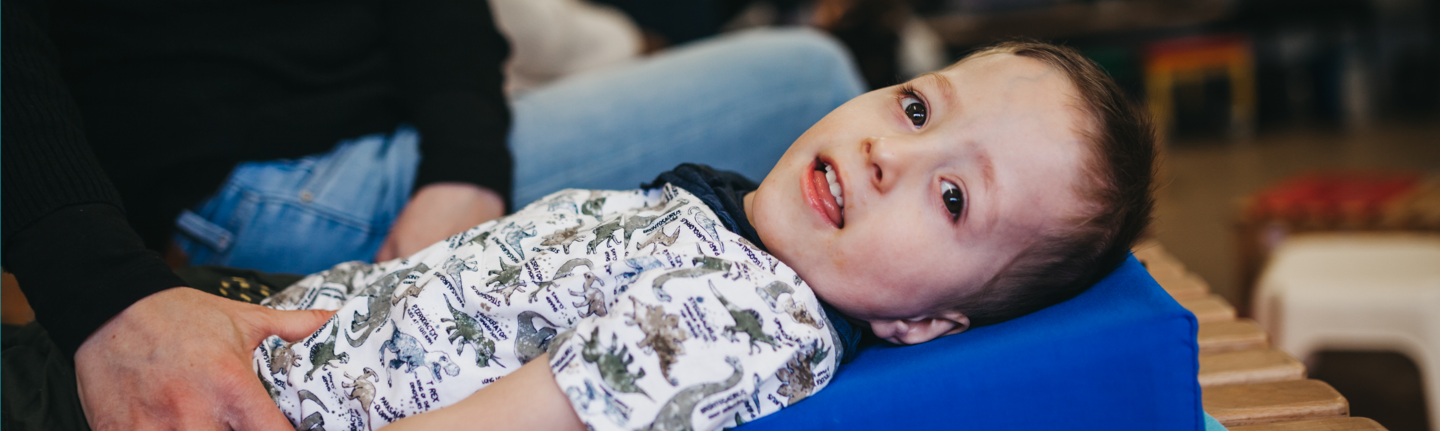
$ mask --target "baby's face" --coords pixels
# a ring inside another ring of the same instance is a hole
[[[819,121],[792,145],[756,191],[745,198],[748,217],[771,252],[798,272],[822,299],[848,315],[868,321],[880,337],[898,343],[914,343],[967,329],[966,317],[940,308],[942,304],[984,284],[1033,239],[1040,228],[1073,214],[1081,205],[1073,193],[1083,154],[1082,115],[1071,103],[1077,93],[1064,75],[1038,61],[1005,53],[979,57],[899,86],[876,90],[851,100]],[[937,324],[955,323],[925,336],[907,333],[907,323],[929,318],[948,319]]]

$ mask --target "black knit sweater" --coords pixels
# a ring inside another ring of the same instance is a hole
[[[505,142],[510,116],[501,88],[501,67],[509,47],[494,26],[486,1],[461,0],[215,1],[169,0],[66,1],[4,0],[1,56],[0,184],[3,266],[16,276],[41,321],[62,348],[72,353],[91,332],[131,303],[159,290],[182,285],[153,251],[165,247],[178,212],[214,192],[237,162],[297,157],[326,151],[343,139],[392,130],[400,123],[414,124],[422,139],[417,187],[440,181],[469,182],[509,196],[513,166]]]

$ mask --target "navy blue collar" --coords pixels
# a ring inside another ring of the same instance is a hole
[[[759,238],[755,229],[747,219],[742,197],[758,188],[758,184],[735,172],[715,170],[705,165],[685,163],[659,175],[653,182],[641,184],[644,189],[655,189],[669,183],[698,197],[719,217],[721,223],[729,230],[745,238],[764,251],[767,247]],[[825,314],[841,341],[843,363],[849,362],[855,355],[863,336],[845,316],[827,303],[820,301]]]

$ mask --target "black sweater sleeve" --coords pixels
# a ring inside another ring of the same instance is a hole
[[[390,4],[388,14],[393,20],[389,27],[398,86],[404,108],[421,135],[421,161],[415,183],[417,187],[441,181],[467,182],[489,188],[509,200],[512,183],[513,160],[507,146],[507,137],[511,116],[502,88],[502,68],[510,47],[494,24],[487,2],[470,0],[401,0]]]
[[[147,250],[126,222],[119,197],[87,145],[79,112],[59,75],[56,51],[41,24],[46,20],[45,5],[40,2],[5,1],[0,16],[3,21],[0,52],[0,124],[0,197],[0,264],[15,275],[41,324],[45,326],[56,343],[70,356],[93,331],[137,300],[164,289],[183,285],[154,252]]]

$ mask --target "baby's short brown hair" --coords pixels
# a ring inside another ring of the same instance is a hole
[[[979,289],[953,303],[950,307],[965,314],[973,327],[996,323],[1026,314],[1071,298],[1103,278],[1122,263],[1151,220],[1156,140],[1151,118],[1127,97],[1113,80],[1095,63],[1072,48],[1028,41],[1010,41],[982,48],[963,58],[958,64],[983,55],[1015,55],[1040,61],[1064,73],[1077,91],[1076,105],[1088,121],[1079,132],[1089,147],[1084,151],[1080,180],[1074,191],[1086,207],[1084,213],[1042,232]]]

